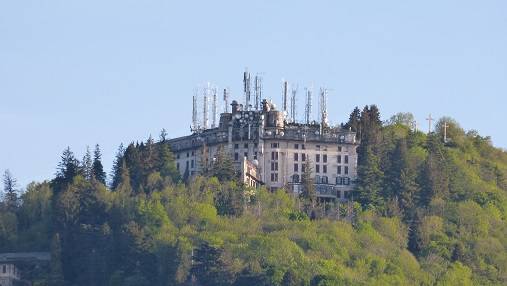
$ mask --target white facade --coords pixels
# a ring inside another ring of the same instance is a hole
[[[20,279],[20,276],[18,271],[14,264],[0,264],[0,286],[12,286],[14,282],[15,281]]]
[[[188,136],[169,140],[169,144],[176,157],[177,168],[183,176],[186,172],[190,176],[199,174],[202,164],[208,164],[216,158],[217,152],[221,150],[230,156],[240,171],[243,160],[247,160],[258,166],[257,175],[259,180],[270,189],[286,188],[298,192],[300,188],[300,182],[306,163],[309,159],[313,177],[317,186],[317,195],[323,198],[342,199],[347,198],[357,177],[357,156],[356,149],[358,145],[355,138],[355,133],[350,131],[317,124],[302,124],[286,123],[284,114],[265,104],[263,111],[241,111],[237,103],[233,103],[232,113],[225,113],[221,115],[219,127],[198,132]]]

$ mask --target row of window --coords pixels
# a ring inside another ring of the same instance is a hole
[[[328,158],[327,154],[324,154],[321,156],[321,154],[316,154],[315,157],[315,162],[317,163],[321,162],[321,157],[322,157],[322,161],[323,163],[327,163],[328,162]],[[350,163],[349,162],[349,156],[347,155],[343,155],[343,162],[346,164]],[[294,161],[299,161],[299,153],[294,153]],[[342,155],[337,155],[337,163],[342,163]],[[301,153],[301,161],[306,161],[306,155],[305,153]],[[277,152],[272,152],[275,153]]]
[[[247,149],[249,148],[249,144],[248,143],[244,143],[244,148]],[[234,149],[239,149],[239,144],[234,144]],[[254,143],[254,148],[258,148],[258,143]]]
[[[336,177],[335,184],[338,185],[350,185],[351,181],[349,177]],[[316,175],[314,179],[315,183],[318,184],[329,184],[329,180],[327,176],[322,176]],[[301,179],[299,175],[295,173],[292,177],[292,182],[295,183],[301,183]],[[278,174],[276,174],[276,178],[278,181]],[[272,177],[273,179],[273,175],[272,173]]]
[[[343,173],[343,174],[348,175],[349,173],[349,166],[343,166],[343,168],[342,170],[342,166],[337,166],[337,174],[341,175],[343,170]],[[315,166],[315,173],[321,173],[321,165],[317,164]],[[299,164],[295,163],[293,168],[294,172],[299,172]],[[322,173],[324,173],[324,174],[328,172],[327,167],[327,165],[322,165]],[[303,172],[307,171],[304,169],[306,168],[305,164],[302,164],[301,167],[301,172],[305,173]],[[275,165],[278,166],[278,163]]]

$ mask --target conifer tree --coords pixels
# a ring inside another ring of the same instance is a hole
[[[82,160],[81,165],[81,171],[83,175],[86,180],[91,180],[93,175],[92,174],[92,160],[90,151],[89,146],[86,146],[86,152]]]
[[[70,147],[67,147],[62,154],[60,163],[58,165],[57,174],[57,178],[62,180],[63,182],[67,183],[71,182],[74,177],[79,174],[79,161],[75,158],[74,154],[70,149]]]
[[[101,157],[102,157],[99,144],[96,144],[94,152],[94,155],[92,167],[92,174],[93,178],[99,182],[100,182],[105,185],[106,181],[106,174],[104,171],[103,166],[101,162]]]
[[[361,113],[360,109],[356,106],[350,115],[349,118],[348,122],[344,125],[344,128],[349,129],[349,127],[352,131],[356,132],[359,132],[360,123],[361,117],[360,119]]]
[[[113,163],[113,167],[111,173],[111,186],[110,186],[112,190],[115,190],[120,182],[121,178],[121,170],[123,162],[123,159],[125,151],[123,144],[119,144],[121,145],[119,146]]]
[[[49,283],[51,285],[57,286],[61,286],[65,285],[63,273],[62,262],[62,249],[60,240],[60,236],[57,232],[53,237],[51,244],[51,260],[50,264]]]
[[[18,196],[16,188],[16,184],[17,184],[16,180],[12,175],[9,170],[5,170],[3,177],[4,189],[3,201],[8,211],[14,211],[18,206]]]
[[[308,157],[305,163],[305,169],[302,175],[301,181],[302,183],[302,188],[301,192],[299,196],[304,201],[305,209],[309,214],[313,210],[316,204],[317,198],[314,182],[312,175],[313,169],[311,165],[311,161]]]

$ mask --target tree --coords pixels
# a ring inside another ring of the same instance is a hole
[[[402,125],[412,128],[415,122],[414,116],[413,114],[409,112],[405,113],[403,111],[392,116],[389,120],[389,124],[392,125]]]
[[[212,246],[207,242],[203,242],[199,248],[195,250],[193,260],[194,258],[194,264],[191,270],[192,273],[200,284],[206,286],[231,285],[233,281],[233,278],[227,270],[227,268],[222,259],[222,250]]]
[[[308,157],[305,163],[305,168],[301,178],[302,184],[302,189],[300,195],[299,193],[300,198],[304,201],[305,207],[305,211],[309,214],[315,207],[317,199],[317,196],[314,183],[312,176],[313,169],[311,165],[311,161]]]
[[[167,132],[165,128],[164,127],[161,131],[160,135],[159,136],[159,142],[161,143],[165,143],[167,139]]]
[[[16,184],[17,184],[16,180],[12,175],[9,170],[5,170],[3,177],[4,189],[4,193],[3,200],[6,207],[8,211],[14,211],[18,206],[18,196],[16,188]]]
[[[347,129],[351,128],[350,129],[355,132],[359,132],[360,127],[361,113],[360,109],[356,106],[350,115],[348,122],[343,126]]]
[[[87,180],[91,180],[93,176],[92,171],[92,160],[90,150],[88,145],[86,148],[86,152],[82,160],[81,164],[81,168],[83,175]]]
[[[216,177],[222,182],[234,179],[236,175],[236,171],[235,171],[232,159],[228,155],[222,148],[217,150],[216,156],[213,160],[210,167],[207,175],[211,177]],[[205,162],[200,163],[205,165]],[[201,160],[204,161],[206,160]]]
[[[122,165],[124,164],[124,156],[125,150],[123,146],[123,144],[120,144],[117,151],[114,162],[113,161],[113,166],[111,174],[112,179],[111,180],[111,189],[115,190],[120,182],[121,178]]]
[[[92,174],[93,178],[99,182],[100,182],[105,185],[106,181],[106,174],[104,171],[103,166],[101,162],[101,153],[99,144],[96,144],[94,152],[94,157],[92,167]]]
[[[79,174],[79,161],[75,158],[74,154],[70,149],[70,147],[67,147],[62,154],[60,163],[58,165],[56,177],[67,183],[71,182],[74,177]]]
[[[61,246],[60,237],[57,232],[53,237],[51,244],[51,257],[50,266],[49,281],[49,285],[60,286],[65,285],[63,273],[62,262],[62,250]]]

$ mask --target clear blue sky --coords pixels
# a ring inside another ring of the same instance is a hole
[[[265,80],[265,94],[279,103],[282,77],[303,87],[312,83],[317,87],[324,85],[330,89],[330,119],[334,122],[344,122],[355,105],[378,104],[384,119],[399,111],[412,112],[425,129],[425,117],[431,112],[434,117],[452,116],[466,129],[476,129],[483,135],[491,135],[496,146],[507,147],[507,110],[507,1],[245,1],[6,1],[0,1],[0,171],[9,168],[23,187],[30,181],[51,178],[63,149],[69,146],[81,158],[86,145],[102,145],[105,165],[109,172],[116,148],[121,143],[146,139],[150,133],[156,138],[163,127],[173,137],[188,134],[191,117],[191,96],[196,85],[211,81],[220,87],[229,86],[237,99],[241,96],[242,72],[246,66],[253,72],[263,73]]]

